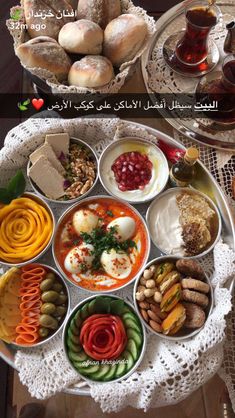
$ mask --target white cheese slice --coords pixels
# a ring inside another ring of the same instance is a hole
[[[56,170],[50,162],[45,156],[40,156],[36,161],[29,169],[29,176],[44,194],[49,198],[54,200],[58,199],[63,196],[65,193],[63,185],[64,183],[64,179],[62,175]]]
[[[65,173],[65,169],[64,168],[58,159],[52,148],[49,144],[44,144],[33,152],[29,157],[32,164],[33,164],[42,156],[43,156],[49,160],[49,161],[52,165],[60,174],[64,174]]]
[[[50,145],[53,149],[58,159],[61,155],[62,152],[66,157],[69,153],[69,150],[70,138],[68,133],[60,133],[58,134],[50,134],[46,135],[46,137],[45,142]]]

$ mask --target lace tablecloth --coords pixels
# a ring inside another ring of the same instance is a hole
[[[203,330],[192,340],[180,342],[174,342],[163,340],[152,334],[148,334],[146,353],[140,367],[127,379],[118,383],[94,384],[90,385],[90,394],[101,406],[105,412],[117,411],[128,405],[146,410],[151,407],[158,407],[176,403],[183,399],[203,384],[220,369],[223,359],[223,349],[226,325],[225,316],[231,310],[230,293],[223,285],[227,279],[234,273],[234,254],[227,245],[219,242],[215,249],[213,264],[213,255],[206,257],[203,261],[204,267],[211,276],[215,295],[215,307]],[[117,119],[84,119],[71,120],[53,119],[35,119],[29,120],[10,131],[6,138],[4,147],[0,152],[0,187],[19,167],[25,167],[29,154],[43,142],[46,133],[67,132],[72,136],[87,140],[94,148],[99,156],[102,151],[113,139],[126,136],[137,136],[156,142],[156,138],[145,128],[121,122]],[[81,380],[70,366],[65,358],[60,334],[49,343],[42,347],[28,350],[19,350],[16,355],[16,364],[21,382],[27,386],[31,394],[40,399],[46,398],[69,387],[84,387],[88,384]],[[225,181],[224,170],[234,167],[234,162],[229,155],[222,158],[218,153],[201,149],[201,158],[220,181],[225,191],[229,192],[229,178]],[[89,293],[71,287],[72,307]],[[133,287],[131,285],[123,290],[116,293],[131,302]],[[228,368],[229,348],[226,342],[225,347],[225,354],[224,371]],[[53,264],[50,251],[40,261]],[[52,205],[57,219],[62,211],[61,206]],[[96,194],[103,192],[100,185],[95,190]],[[147,208],[138,207],[143,214]],[[225,374],[228,382],[231,375]],[[233,328],[229,327],[229,336]],[[232,322],[232,313],[230,318]]]

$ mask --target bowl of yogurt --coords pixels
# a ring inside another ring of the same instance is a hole
[[[107,192],[112,195],[133,204],[144,203],[152,200],[165,189],[169,176],[169,169],[167,159],[161,150],[154,144],[145,140],[137,138],[125,138],[114,142],[105,149],[100,157],[98,170],[100,181]]]
[[[185,257],[196,258],[201,257],[209,253],[214,247],[220,238],[222,225],[220,214],[217,207],[209,197],[195,189],[178,187],[169,189],[156,198],[151,204],[146,215],[149,230],[152,241],[157,248],[164,254]]]

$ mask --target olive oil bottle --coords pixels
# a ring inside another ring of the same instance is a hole
[[[172,186],[185,187],[189,185],[193,180],[196,174],[196,171],[195,164],[199,157],[199,152],[197,148],[191,147],[192,148],[188,148],[184,156],[185,157],[180,158],[180,160],[172,166],[170,173],[170,178]]]

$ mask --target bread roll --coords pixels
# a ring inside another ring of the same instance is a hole
[[[106,57],[100,56],[87,55],[87,56],[78,61],[73,64],[70,70],[68,77],[69,85],[74,85],[80,87],[93,88],[97,88],[103,86],[107,84],[111,81],[114,76],[114,73],[112,64]]]
[[[109,23],[106,28],[104,34],[104,43],[103,54],[112,62],[114,66],[119,67],[125,62],[131,61],[135,56],[142,46],[147,35],[148,31],[147,25],[143,19],[135,15],[131,14],[123,14]]]
[[[120,0],[79,0],[78,2],[77,15],[77,19],[87,19],[92,21],[96,23],[103,29],[106,27],[109,22],[117,17],[121,15],[121,4]]]
[[[50,11],[55,16],[60,12],[66,11],[67,12],[73,13],[73,9],[69,3],[65,0],[23,0],[26,24],[28,25],[28,32],[31,38],[34,38],[40,36],[48,36],[57,40],[60,29],[67,23],[73,21],[75,17],[66,17],[62,16],[62,18],[58,19],[56,17],[49,16],[42,20],[42,15],[44,16]],[[42,25],[46,25],[45,30]],[[40,12],[43,13],[40,16]],[[37,13],[39,16],[37,17]]]
[[[41,36],[30,40],[25,43],[18,46],[16,50],[16,54],[24,65],[27,67],[32,68],[36,67],[48,70],[55,75],[58,81],[62,82],[67,80],[67,76],[69,71],[72,64],[70,59],[66,53],[60,45],[53,38]]]
[[[60,31],[58,39],[59,44],[68,52],[73,53],[89,55],[90,54],[98,55],[102,53],[103,39],[103,30],[95,23],[88,20],[82,19],[75,22],[66,23]]]

